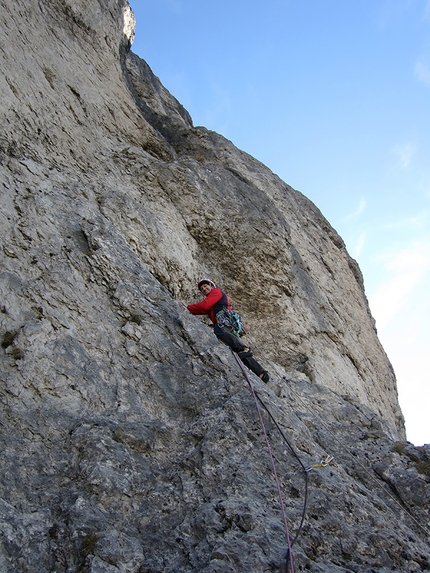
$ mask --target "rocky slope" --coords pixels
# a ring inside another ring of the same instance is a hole
[[[1,12],[0,252],[1,422],[0,570],[4,572],[264,572],[285,570],[286,535],[266,445],[250,389],[230,351],[219,343],[205,322],[185,312],[179,300],[196,300],[195,282],[207,274],[229,292],[248,329],[247,341],[273,377],[267,386],[251,375],[252,384],[274,418],[262,411],[276,465],[291,538],[299,528],[305,496],[305,477],[310,478],[305,522],[293,549],[295,571],[346,572],[430,571],[429,539],[430,447],[414,448],[405,438],[394,373],[379,342],[365,296],[359,268],[346,251],[342,240],[312,203],[222,136],[192,124],[190,116],[130,49],[135,19],[124,0],[1,0]],[[303,469],[333,455],[331,465],[304,473]]]

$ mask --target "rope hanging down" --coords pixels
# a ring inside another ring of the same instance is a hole
[[[276,427],[285,442],[289,448],[291,452],[297,460],[301,467],[304,473],[305,486],[304,499],[301,520],[298,529],[289,549],[288,549],[286,557],[286,573],[288,573],[289,569],[289,563],[288,559],[291,549],[297,540],[301,532],[303,525],[306,513],[308,497],[308,473],[313,467],[306,468],[298,455],[283,431],[266,405],[254,390],[255,394]],[[315,464],[316,466],[320,464]]]
[[[273,418],[268,410],[256,393],[246,370],[236,353],[233,352],[236,360],[241,369],[244,376],[247,381],[253,395],[260,422],[264,435],[271,463],[278,494],[285,530],[288,547],[286,567],[288,573],[289,570],[294,573],[294,567],[292,551],[292,546],[297,538],[297,534],[292,544],[291,544],[289,531],[281,489],[271,448],[259,404],[260,401],[273,420]],[[303,522],[304,514],[300,526],[300,530]],[[307,478],[306,480],[306,492],[307,490]],[[280,430],[279,426],[275,423],[279,430]],[[287,442],[290,447],[291,448],[290,444]]]
[[[272,465],[274,475],[278,490],[288,544],[288,548],[286,558],[286,573],[289,573],[291,565],[291,573],[294,573],[294,567],[291,549],[298,538],[301,532],[305,517],[308,497],[308,474],[312,469],[323,468],[329,466],[334,458],[328,454],[324,460],[306,467],[304,465],[282,430],[265,404],[256,392],[242,363],[236,354],[232,351],[252,392],[264,434]],[[280,486],[267,434],[261,414],[258,402],[262,405],[303,470],[305,478],[305,492],[303,510],[300,524],[294,539],[290,542],[290,538]],[[333,434],[326,424],[322,421],[320,417],[314,413],[315,417],[319,420],[320,424],[327,430],[343,449],[369,476],[373,481],[378,482],[375,478],[362,463],[353,456],[339,438]],[[421,530],[428,535],[428,531],[412,514],[407,508],[403,507],[395,497],[384,487],[381,487],[384,491],[409,517]],[[296,392],[295,393],[296,397],[305,409],[308,409]]]
[[[252,384],[248,374],[237,354],[232,352],[251,390],[265,438],[266,443],[271,461],[274,476],[278,491],[288,545],[286,556],[286,573],[294,573],[294,568],[292,552],[292,548],[299,536],[301,532],[306,514],[308,498],[308,474],[313,469],[328,467],[334,458],[328,454],[325,459],[308,467],[305,466],[290,442],[272,414],[264,402],[255,390]],[[304,498],[301,520],[294,539],[291,541],[285,513],[281,490],[267,434],[258,401],[267,413],[291,452],[298,462],[303,470],[305,487]]]

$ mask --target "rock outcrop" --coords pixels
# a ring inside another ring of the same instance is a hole
[[[200,318],[191,316],[178,301],[196,299],[196,279],[207,274],[229,293],[248,330],[247,341],[272,376],[268,386],[250,374],[253,386],[273,417],[262,411],[276,464],[291,538],[299,528],[305,497],[305,477],[310,478],[305,521],[293,549],[295,571],[336,572],[430,571],[429,529],[430,447],[417,448],[406,442],[394,373],[376,334],[357,263],[349,256],[340,237],[311,202],[225,138],[202,127],[194,127],[189,114],[131,50],[135,18],[125,0],[2,0],[0,39],[2,113],[0,139],[1,226],[0,317],[1,358],[0,391],[1,414],[0,565],[1,572],[184,573],[284,571],[287,542],[274,479],[252,395],[233,356]],[[334,459],[328,467],[302,471],[330,454]]]

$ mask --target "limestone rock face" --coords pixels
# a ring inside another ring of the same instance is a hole
[[[189,114],[131,50],[135,18],[125,0],[2,0],[0,36],[1,90],[0,173],[1,195],[0,218],[0,401],[1,405],[0,564],[1,572],[184,573],[284,571],[287,540],[276,486],[252,393],[230,350],[218,342],[204,321],[189,314],[178,301],[197,301],[196,280],[207,275],[228,292],[248,331],[247,342],[272,375],[268,386],[249,373],[252,385],[270,413],[260,405],[277,470],[291,542],[300,526],[308,477],[307,509],[301,533],[292,546],[296,570],[326,572],[429,571],[430,447],[414,448],[405,438],[394,373],[377,337],[357,263],[349,256],[340,237],[311,202],[222,136],[193,125]],[[303,471],[331,455],[331,465]]]

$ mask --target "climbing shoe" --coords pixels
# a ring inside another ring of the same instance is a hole
[[[238,352],[239,357],[242,358],[249,358],[253,356],[253,352],[248,348],[245,347],[243,350]]]
[[[268,372],[266,371],[259,377],[261,378],[263,382],[267,383],[270,380],[270,376]]]

